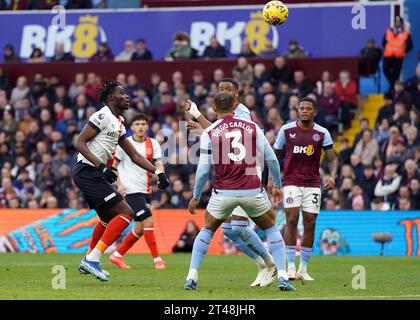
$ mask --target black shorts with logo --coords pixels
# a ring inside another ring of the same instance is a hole
[[[75,184],[81,191],[86,199],[88,204],[91,209],[102,209],[111,208],[125,198],[117,191],[115,187],[107,182],[102,175],[98,172],[97,168],[79,161],[73,168],[72,173],[72,177]]]
[[[150,195],[141,193],[134,193],[132,194],[128,194],[125,198],[128,203],[133,210],[134,212],[134,221],[141,222],[145,220],[147,218],[152,216],[152,214],[150,210]]]

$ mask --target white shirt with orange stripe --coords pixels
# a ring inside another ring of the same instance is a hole
[[[115,158],[119,162],[118,166],[119,178],[126,191],[126,194],[140,193],[149,194],[151,193],[151,173],[141,168],[133,162],[120,146],[118,146],[116,151]],[[135,141],[131,135],[128,139],[139,153],[151,162],[153,161],[160,160],[162,153],[160,145],[155,139],[147,137],[144,142]]]

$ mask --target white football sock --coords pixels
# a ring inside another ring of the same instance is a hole
[[[97,248],[94,248],[86,257],[86,258],[88,261],[99,262],[101,258],[102,254]]]
[[[190,269],[187,277],[187,281],[189,279],[194,279],[192,280],[197,281],[198,277],[198,270],[194,269]]]

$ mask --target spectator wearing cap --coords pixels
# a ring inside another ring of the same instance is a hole
[[[378,69],[379,63],[382,57],[382,49],[376,46],[374,38],[371,38],[366,41],[365,47],[360,51],[359,56],[360,57],[359,64],[359,72],[361,75],[368,76],[376,73]]]
[[[127,62],[132,60],[132,57],[135,52],[134,42],[132,40],[128,40],[124,42],[124,50],[119,53],[114,59],[114,61],[119,62]]]
[[[402,177],[396,173],[396,164],[386,164],[385,169],[384,176],[378,182],[375,188],[374,193],[376,197],[384,197],[384,200],[390,204],[391,208],[395,205],[397,198],[398,192],[401,182]]]
[[[132,54],[131,59],[132,61],[141,60],[153,60],[153,55],[150,49],[148,48],[144,39],[138,39],[136,45],[136,49],[134,53]]]
[[[403,61],[407,53],[412,50],[413,46],[413,42],[409,31],[405,29],[404,22],[403,18],[400,16],[396,16],[394,22],[394,26],[387,29],[383,38],[383,43],[384,50],[383,54],[384,60],[383,65],[384,73],[390,85],[390,88],[392,88],[394,84],[400,77]]]
[[[210,42],[209,44],[205,49],[203,54],[203,58],[207,59],[222,58],[226,58],[227,56],[227,52],[224,46],[221,45],[218,41],[215,35],[210,38]]]
[[[362,138],[356,145],[353,153],[357,155],[361,158],[361,161],[364,166],[368,165],[372,165],[373,161],[373,160],[378,153],[379,151],[379,146],[377,142],[373,137],[373,133],[371,129],[365,129],[362,134]]]
[[[21,61],[20,57],[15,53],[14,48],[11,44],[7,44],[4,46],[3,59],[4,63],[17,63]]]
[[[296,58],[303,57],[307,56],[307,54],[302,46],[300,46],[297,40],[290,40],[288,44],[288,48],[287,49],[283,54],[286,58]]]

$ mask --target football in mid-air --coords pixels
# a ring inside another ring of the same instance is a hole
[[[271,1],[264,5],[263,10],[263,17],[265,21],[269,24],[274,26],[278,26],[286,22],[288,18],[288,8],[285,4],[280,1]]]

